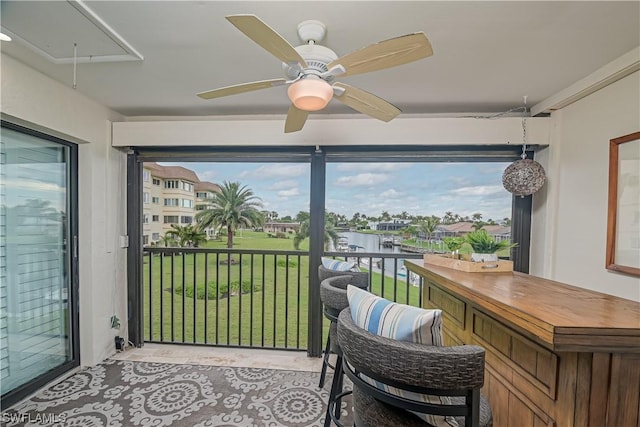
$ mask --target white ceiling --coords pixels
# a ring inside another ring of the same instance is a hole
[[[408,114],[496,113],[520,106],[526,94],[529,106],[539,103],[640,45],[640,1],[573,1],[443,1],[107,1],[1,1],[1,30],[14,36],[14,42],[2,42],[1,50],[66,85],[73,85],[73,44],[77,43],[77,91],[126,116],[184,116],[286,114],[289,103],[284,86],[212,100],[202,100],[194,94],[219,87],[254,81],[284,77],[280,61],[254,43],[223,18],[231,14],[256,14],[293,45],[300,45],[295,26],[306,19],[319,19],[327,25],[327,37],[322,43],[342,55],[384,39],[424,30],[435,51],[432,57],[391,69],[338,79],[384,98]],[[355,112],[335,101],[319,114]],[[33,46],[47,53],[36,53]],[[135,60],[138,53],[144,60]]]

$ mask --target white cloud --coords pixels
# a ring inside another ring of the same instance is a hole
[[[55,183],[51,183],[34,180],[22,179],[6,179],[5,184],[6,188],[21,189],[27,191],[32,191],[53,192],[62,193],[66,191],[66,188],[59,185]]]
[[[453,176],[449,178],[449,179],[457,185],[462,185],[469,186],[472,182],[471,178],[460,176]]]
[[[483,196],[497,194],[505,191],[503,187],[498,185],[479,186],[464,187],[453,190],[450,192],[460,196]]]
[[[478,173],[485,175],[490,175],[494,176],[497,175],[501,175],[504,171],[506,167],[504,164],[501,163],[497,165],[488,164],[482,165],[477,168]]]
[[[278,177],[287,178],[302,176],[309,173],[309,166],[305,164],[266,164],[252,170],[245,170],[238,175],[242,178],[250,177],[259,178],[280,178]]]
[[[208,170],[200,173],[197,173],[198,177],[201,181],[216,182],[217,178],[217,173],[212,170]]]
[[[297,181],[293,180],[280,180],[282,181],[277,181],[268,187],[269,190],[279,190],[288,189],[293,187],[297,187]]]
[[[394,189],[391,189],[384,191],[381,193],[380,194],[381,197],[390,198],[397,198],[403,195],[402,194],[402,193],[397,191]]]
[[[334,181],[334,185],[339,186],[347,186],[352,187],[365,186],[371,186],[379,184],[384,182],[388,180],[388,175],[384,174],[366,173],[362,173],[354,176],[346,176],[340,177]]]
[[[299,195],[300,193],[297,187],[292,188],[287,190],[282,190],[277,193],[279,197],[290,197]]]

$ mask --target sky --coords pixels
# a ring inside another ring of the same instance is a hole
[[[511,195],[502,186],[502,173],[509,163],[327,163],[326,186],[326,207],[329,211],[345,215],[350,218],[357,212],[371,216],[380,216],[384,210],[393,215],[404,211],[413,215],[434,215],[442,217],[447,210],[465,217],[480,212],[484,220],[493,219],[498,221],[511,216]],[[309,191],[310,165],[306,163],[166,163],[162,165],[178,165],[195,171],[201,181],[220,183],[224,181],[237,181],[251,189],[262,201],[264,210],[275,211],[282,217],[288,215],[293,217],[300,211],[309,211]]]

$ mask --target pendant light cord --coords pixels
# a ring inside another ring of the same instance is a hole
[[[527,110],[527,96],[524,96],[523,116],[522,118],[523,140],[521,159],[526,159],[527,155],[526,156],[527,138],[526,118]]]
[[[77,89],[77,43],[74,43],[73,54],[73,89]]]

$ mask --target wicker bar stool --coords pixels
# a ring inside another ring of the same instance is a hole
[[[396,340],[373,334],[355,324],[352,318],[350,309],[345,309],[338,315],[337,336],[343,356],[343,371],[353,383],[354,420],[357,427],[370,427],[398,425],[418,427],[432,425],[415,414],[429,414],[440,417],[436,425],[450,425],[443,417],[451,417],[462,427],[490,427],[493,423],[490,405],[479,392],[484,383],[485,350],[481,347],[472,345],[447,347],[427,345]],[[409,396],[406,392],[429,396],[418,396],[419,400]],[[391,387],[386,389],[380,385]]]
[[[346,287],[352,285],[362,287],[365,289],[368,285],[368,273],[364,272],[358,273],[349,273],[351,274],[331,277],[327,278],[321,282],[320,289],[320,295],[324,308],[324,314],[331,322],[324,357],[323,367],[320,380],[320,387],[323,387],[326,373],[326,368],[330,367],[334,369],[334,373],[327,408],[327,414],[325,418],[325,426],[329,426],[331,422],[331,417],[329,413],[329,406],[342,391],[343,380],[342,367],[342,353],[338,344],[337,335],[337,321],[339,313],[348,306]],[[335,353],[337,357],[335,366],[331,366],[329,360],[330,353]],[[339,418],[340,412],[340,401],[335,406],[334,417]]]
[[[368,289],[369,285],[369,272],[336,271],[328,269],[321,264],[318,269],[319,281],[321,283],[328,279],[338,277],[349,277],[348,282],[339,281],[334,283],[333,286],[342,289],[344,292],[338,292],[335,297],[331,298],[331,305],[329,308],[325,302],[323,296],[322,285],[321,288],[321,298],[324,308],[324,315],[331,321],[331,325],[335,326],[337,316],[342,309],[348,306],[348,302],[346,296],[346,286],[349,284],[364,289]],[[323,357],[323,365],[319,382],[319,387],[322,388],[325,382],[327,367],[334,369],[329,361],[329,357],[332,352],[331,343],[331,332],[327,337],[325,349]],[[330,292],[325,291],[324,296],[330,295]]]

